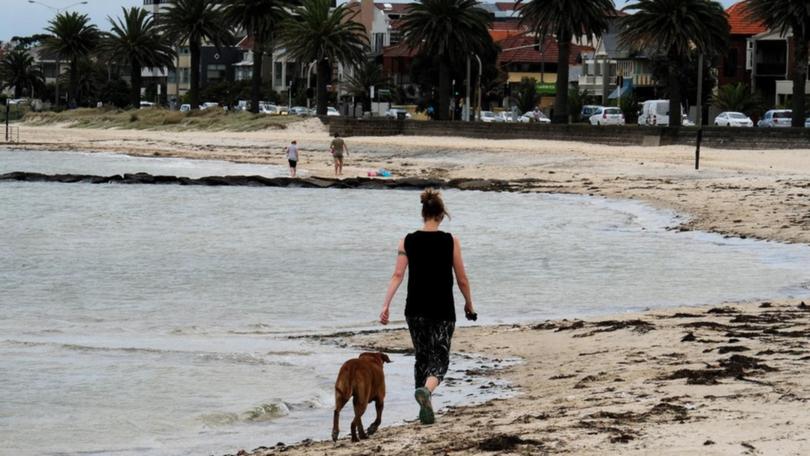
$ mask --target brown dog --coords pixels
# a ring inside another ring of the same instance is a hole
[[[349,360],[342,365],[335,384],[335,405],[332,436],[333,441],[338,440],[339,430],[339,412],[352,397],[355,415],[351,425],[352,442],[356,442],[360,439],[364,439],[376,432],[381,422],[381,416],[384,405],[385,393],[385,383],[383,369],[383,363],[391,363],[389,357],[383,353],[361,353],[358,358]],[[361,419],[370,401],[375,401],[376,419],[364,432]]]

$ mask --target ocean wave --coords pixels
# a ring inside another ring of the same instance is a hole
[[[66,343],[30,341],[5,339],[0,344],[8,347],[29,348],[40,347],[84,353],[129,353],[155,355],[172,355],[189,356],[201,361],[226,362],[236,364],[259,365],[269,365],[289,367],[296,365],[287,361],[268,360],[264,356],[298,355],[302,353],[292,351],[276,352],[268,352],[264,354],[229,352],[211,352],[191,351],[138,347],[113,347],[95,346]]]
[[[230,412],[220,412],[202,415],[200,416],[200,420],[206,425],[214,427],[241,424],[258,423],[272,421],[289,415],[297,411],[317,409],[320,409],[332,406],[332,396],[323,391],[318,391],[312,398],[296,402],[290,402],[282,400],[275,400],[257,405],[240,413]]]

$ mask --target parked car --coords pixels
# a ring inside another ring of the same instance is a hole
[[[341,115],[338,110],[334,107],[327,107],[327,116],[339,116]]]
[[[219,103],[213,102],[205,102],[201,104],[199,109],[202,110],[204,110],[218,107],[220,106]]]
[[[625,125],[625,118],[623,113],[619,107],[601,107],[594,111],[592,115],[589,119],[591,125]]]
[[[714,123],[715,126],[740,127],[753,127],[753,121],[749,117],[742,113],[738,112],[722,112],[715,118]]]
[[[495,120],[496,116],[494,112],[490,111],[480,111],[479,118],[480,121],[486,123],[490,123],[495,122]]]
[[[182,113],[186,113],[191,111],[191,105],[189,104],[181,104],[179,111]]]
[[[657,126],[669,126],[670,113],[669,104],[669,100],[662,100],[648,100],[643,102],[641,112],[638,119],[638,125]],[[681,105],[682,126],[694,126],[694,123],[688,119]]]
[[[400,115],[404,116],[404,119],[411,119],[411,114],[404,109],[400,108],[391,108],[384,112],[384,117],[388,119],[399,119]]]
[[[278,115],[278,108],[276,105],[268,104],[260,104],[260,107],[259,112],[263,114],[272,115]]]
[[[792,127],[792,110],[778,109],[767,111],[759,121],[757,125],[759,127],[767,128],[782,127]]]
[[[541,111],[528,111],[518,118],[518,122],[525,123],[533,122],[537,122],[546,124],[552,121]]]
[[[584,105],[581,110],[580,115],[580,121],[585,122],[589,121],[593,114],[599,109],[604,107],[597,105]]]
[[[155,103],[147,101],[140,101],[140,109],[146,109],[151,108],[155,106]]]
[[[289,113],[290,115],[303,116],[307,116],[311,115],[309,109],[305,107],[301,106],[295,106],[291,108],[290,107]]]

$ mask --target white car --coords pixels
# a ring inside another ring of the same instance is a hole
[[[487,123],[491,123],[496,121],[496,116],[494,112],[490,111],[481,111],[479,115],[479,120],[482,122]]]
[[[327,116],[340,116],[340,114],[338,110],[336,108],[332,107],[327,107]]]
[[[591,125],[601,126],[602,125],[625,125],[625,118],[620,108],[616,107],[598,107],[592,114],[589,119]]]
[[[147,101],[140,101],[140,109],[146,109],[151,108],[155,106],[155,103]]]
[[[508,122],[512,122],[512,116],[511,112],[504,111],[496,113],[496,117],[494,121],[502,123]]]
[[[179,109],[180,112],[183,113],[187,113],[191,111],[191,105],[189,104],[182,104]]]
[[[735,127],[753,127],[754,125],[752,120],[744,114],[739,112],[722,112],[715,118],[714,123],[715,126]]]
[[[404,109],[400,108],[391,108],[384,113],[384,117],[388,119],[399,119],[399,114],[403,114],[405,119],[411,119],[411,114]]]
[[[546,124],[547,123],[551,123],[551,120],[544,114],[540,111],[528,111],[518,118],[518,122],[525,123],[533,122],[537,122]]]
[[[758,122],[758,127],[768,128],[779,127],[792,127],[792,110],[786,110],[782,109],[780,110],[768,110]]]
[[[305,107],[301,106],[293,106],[289,111],[290,116],[291,115],[302,116],[306,116],[311,115],[309,109]]]
[[[219,103],[213,102],[205,102],[200,105],[200,110],[205,110],[207,109],[219,107]]]

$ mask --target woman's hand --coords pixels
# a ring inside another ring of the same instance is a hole
[[[380,320],[379,320],[382,325],[387,325],[389,321],[389,308],[385,306],[380,314]]]

